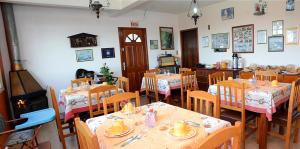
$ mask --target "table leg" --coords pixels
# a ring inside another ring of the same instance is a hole
[[[266,115],[265,113],[261,113],[260,115],[259,130],[259,149],[266,149],[267,147],[267,122]]]

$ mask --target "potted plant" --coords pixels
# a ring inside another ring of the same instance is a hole
[[[112,76],[113,72],[110,72],[110,70],[108,66],[107,67],[106,63],[104,63],[103,67],[100,68],[100,74],[104,75],[103,76],[103,81],[106,82],[108,83],[106,84],[113,84],[113,77]]]

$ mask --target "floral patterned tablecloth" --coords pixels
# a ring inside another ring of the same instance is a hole
[[[179,74],[158,74],[157,76],[158,92],[161,94],[165,95],[165,97],[167,97],[171,95],[171,90],[176,89],[180,89],[181,87],[181,75]],[[139,90],[144,91],[145,89],[145,80],[143,77],[141,87],[141,89]],[[195,82],[197,88],[197,79]]]
[[[72,118],[77,114],[83,112],[89,111],[88,93],[88,89],[76,88],[75,89],[74,87],[73,92],[69,93],[66,92],[66,89],[64,89],[60,91],[59,100],[60,105],[64,106],[63,107],[64,115],[64,120],[67,121]],[[97,95],[92,95],[92,103],[93,105],[97,105],[96,99],[94,97]],[[119,89],[118,93],[123,92],[123,89]],[[100,85],[92,85],[91,88],[99,86]],[[113,95],[115,91],[113,90],[111,92]],[[100,102],[102,102],[101,100]]]
[[[181,148],[198,148],[199,142],[204,138],[211,133],[222,128],[232,126],[229,122],[208,116],[195,112],[161,102],[156,102],[151,104],[140,107],[141,112],[129,116],[121,112],[113,113],[105,116],[101,116],[89,119],[86,122],[91,131],[95,133],[99,141],[100,148],[120,148],[141,149],[139,148],[152,149]],[[168,129],[172,127],[175,122],[184,120],[188,120],[200,124],[200,127],[192,127],[196,130],[196,135],[189,139],[183,140],[179,140],[173,137],[168,134]],[[124,137],[110,138],[104,135],[105,130],[110,127],[115,119],[114,118],[122,119],[126,125],[133,127],[133,132]],[[145,125],[145,112],[143,112],[147,107],[151,107],[157,111],[157,121],[155,127],[150,128]],[[128,145],[121,147],[121,144],[115,145],[124,140],[138,134],[144,134],[142,138]]]
[[[247,87],[247,88],[245,92],[246,96],[245,106],[246,110],[252,111],[258,113],[266,113],[266,116],[270,122],[272,119],[272,114],[276,112],[276,107],[282,103],[288,100],[290,95],[291,89],[291,84],[287,83],[280,83],[279,82],[277,86],[273,86],[272,87],[271,82],[259,81],[255,82],[257,83],[251,83],[250,81],[242,79],[237,79],[234,81],[245,82]],[[208,92],[215,95],[217,94],[217,85],[215,84],[209,86]],[[221,88],[221,95],[225,94],[224,93],[223,88]]]

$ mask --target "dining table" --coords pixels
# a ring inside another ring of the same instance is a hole
[[[240,82],[246,84],[245,95],[245,109],[259,114],[259,121],[258,125],[259,135],[259,149],[267,149],[267,125],[268,121],[272,121],[272,115],[277,112],[277,107],[289,100],[291,89],[291,83],[283,83],[279,82],[272,85],[272,82],[268,81],[264,81],[249,79],[235,79],[234,81]],[[217,84],[209,85],[208,92],[214,95],[217,95]],[[224,90],[221,86],[220,91],[220,95],[224,94]],[[221,99],[221,104],[225,102],[224,99]]]
[[[157,74],[156,76],[157,80],[158,90],[159,93],[164,95],[165,97],[166,98],[170,96],[171,94],[171,90],[180,89],[181,87],[181,74],[167,73],[165,74]],[[140,91],[145,91],[146,88],[145,83],[145,78],[143,77],[141,85],[141,87]],[[195,84],[196,88],[198,87],[197,82],[197,80],[195,80]]]
[[[89,90],[102,85],[103,84],[92,84],[94,85],[86,86],[81,86],[73,88],[72,91],[68,91],[68,89],[62,89],[59,94],[59,103],[62,107],[62,111],[64,112],[64,121],[66,122],[75,117],[80,113],[89,111],[89,99],[88,95]],[[96,107],[97,103],[96,98],[96,94],[92,94],[92,105]],[[118,93],[120,93],[124,92],[124,90],[120,88],[118,89]],[[101,103],[102,103],[103,95],[101,95],[100,102]],[[115,90],[112,90],[111,93],[113,95],[115,94]]]
[[[196,112],[188,110],[165,103],[161,102],[154,102],[150,104],[135,108],[134,112],[130,114],[121,111],[93,118],[88,119],[86,123],[92,132],[97,136],[100,148],[123,148],[138,149],[143,148],[147,149],[184,148],[198,148],[201,141],[209,135],[214,132],[220,129],[231,126],[230,122],[225,121]],[[174,126],[173,124],[180,121],[188,123],[192,129],[195,133],[191,136],[187,138],[182,138],[174,137],[170,132]],[[111,137],[106,135],[106,131],[110,129],[113,123],[118,120],[122,120],[124,124],[132,128],[131,132],[124,136]],[[156,117],[155,125],[147,125],[146,116],[146,112],[149,108],[155,110],[157,119]]]

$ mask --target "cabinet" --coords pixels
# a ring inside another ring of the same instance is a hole
[[[287,83],[291,83],[297,79],[300,78],[300,75],[293,75],[283,74],[279,74],[278,77],[278,81],[281,82]],[[240,78],[245,79],[249,79],[253,77],[254,73],[252,72],[246,72],[240,71]]]
[[[199,89],[202,90],[207,91],[209,86],[209,84],[208,75],[216,72],[225,72],[226,78],[231,77],[236,78],[239,74],[239,72],[243,69],[217,69],[201,68],[194,68],[195,72],[196,70],[196,75]]]

